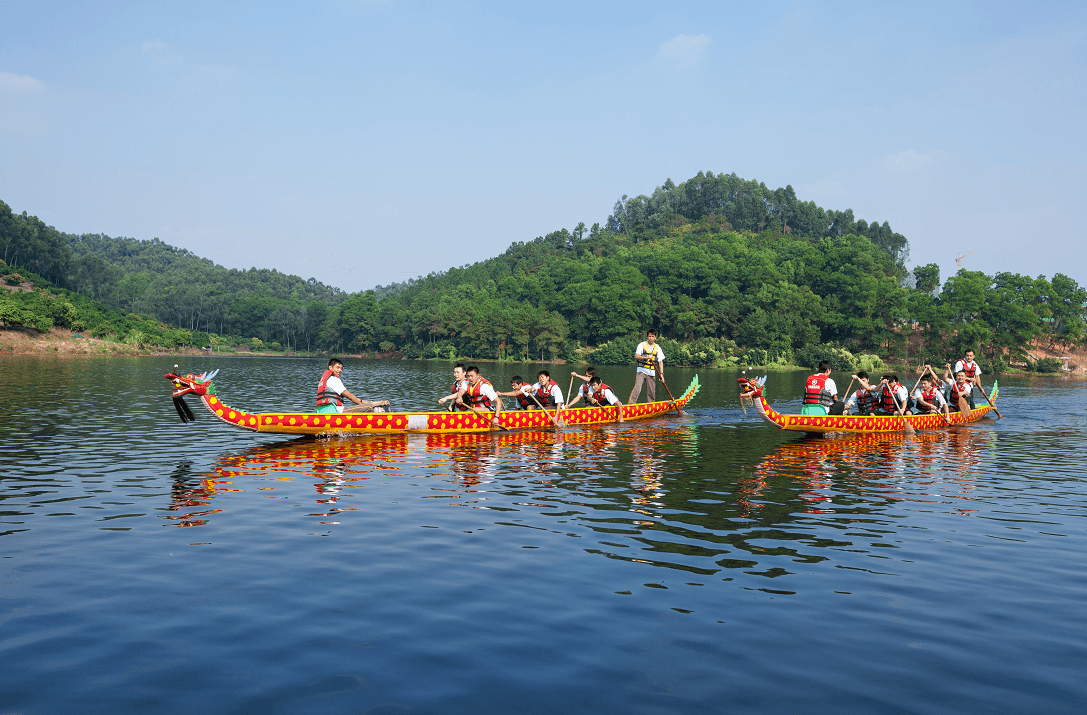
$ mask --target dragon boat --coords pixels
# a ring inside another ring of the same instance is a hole
[[[198,375],[169,373],[164,377],[173,383],[173,402],[183,422],[195,421],[195,416],[184,399],[187,394],[196,396],[207,410],[223,422],[252,432],[297,435],[338,435],[424,433],[450,434],[529,429],[546,429],[554,426],[549,413],[539,410],[505,410],[499,416],[499,424],[496,428],[490,420],[469,411],[399,412],[346,412],[341,413],[295,412],[250,413],[227,405],[217,396],[214,379],[216,372]],[[700,387],[697,374],[686,390],[673,402],[669,400],[621,406],[623,420],[641,420],[676,413],[694,397]],[[587,407],[560,410],[559,418],[568,426],[588,426],[615,422],[617,418],[615,407]]]
[[[770,406],[763,394],[765,378],[757,379],[742,377],[737,380],[740,385],[741,399],[750,398],[760,416],[769,424],[779,429],[811,433],[839,433],[872,434],[906,432],[905,422],[915,430],[936,430],[976,422],[994,410],[992,402],[996,400],[999,390],[998,384],[994,381],[988,403],[974,408],[968,412],[953,412],[947,417],[942,413],[905,415],[817,415],[783,414],[776,411]]]

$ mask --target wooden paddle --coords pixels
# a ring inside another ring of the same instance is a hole
[[[977,384],[977,389],[978,389],[997,415],[998,419],[1002,419],[1002,416],[998,410],[985,392],[983,387],[979,384]]]
[[[529,395],[537,405],[552,421],[556,428],[561,428],[561,426],[554,416],[553,418],[550,413],[546,410],[536,397],[535,394],[529,393]],[[558,414],[558,406],[555,413]]]
[[[685,416],[686,414],[681,410],[667,385],[659,368],[659,365],[655,365],[657,376],[665,387],[667,393],[678,415]]]
[[[480,408],[474,405],[470,405],[469,407],[476,415],[484,418],[491,429],[497,428],[502,431],[509,431],[508,428],[503,427],[501,424],[497,424],[493,421],[499,416],[492,413],[485,408]]]
[[[915,436],[915,430],[905,418],[904,411],[900,406],[896,396],[892,390],[892,400],[895,405],[897,413],[902,420],[907,434],[911,436]]]

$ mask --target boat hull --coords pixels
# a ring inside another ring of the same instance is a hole
[[[983,405],[965,413],[951,412],[948,420],[941,414],[925,414],[904,416],[860,415],[829,415],[821,416],[778,413],[770,407],[764,396],[760,395],[754,401],[756,410],[766,422],[782,430],[816,433],[839,433],[872,434],[906,432],[903,419],[915,430],[937,430],[978,421],[994,409],[991,405]],[[994,385],[992,397],[995,401],[998,388]]]
[[[252,432],[295,435],[337,435],[423,433],[446,434],[488,432],[498,430],[488,419],[471,412],[392,412],[370,413],[292,413],[286,412],[250,413],[228,406],[219,399],[212,387],[199,396],[203,405],[221,421]],[[506,410],[499,415],[500,428],[512,430],[551,428],[553,424],[547,414],[539,410]],[[562,410],[561,418],[567,426],[584,426],[616,422],[616,408],[591,407]],[[624,420],[639,420],[676,413],[672,401],[655,402],[622,406]],[[697,374],[690,385],[675,402],[681,409],[699,390]]]

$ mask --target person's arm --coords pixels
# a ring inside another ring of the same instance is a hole
[[[664,373],[663,369],[664,365],[665,357],[664,351],[657,346],[657,352],[656,365],[658,374],[661,380],[664,381]]]
[[[349,391],[345,388],[340,394],[342,398],[347,398],[356,404],[361,405],[363,404],[363,401],[356,397]]]
[[[648,361],[648,357],[643,349],[643,343],[639,343],[636,349],[635,357],[636,363],[638,367],[644,367]]]
[[[622,409],[623,405],[622,404],[612,390],[610,388],[604,391],[605,402],[608,403],[617,408],[618,421],[623,423]]]
[[[561,390],[556,383],[552,383],[553,386],[552,391],[552,395],[555,400],[557,406],[562,407],[564,403],[564,397]]]
[[[576,403],[582,399],[582,393],[579,389],[576,394],[570,401],[566,406],[567,409],[572,408]]]
[[[591,378],[587,375],[584,376],[579,374],[575,371],[571,371],[571,376],[580,379],[585,382],[588,382]]]
[[[857,393],[855,392],[852,396],[848,396],[846,400],[844,405],[843,414],[848,414],[852,408],[856,406],[857,402]]]

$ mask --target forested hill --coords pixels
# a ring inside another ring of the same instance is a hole
[[[541,358],[553,356],[602,362],[628,362],[631,348],[649,326],[661,332],[676,364],[764,363],[772,360],[808,363],[827,354],[847,363],[850,353],[871,353],[886,358],[943,360],[969,344],[996,362],[1020,357],[1031,340],[1043,338],[1075,345],[1086,336],[1083,305],[1087,292],[1061,273],[1051,279],[961,271],[941,285],[938,266],[907,267],[909,242],[888,225],[799,200],[790,186],[776,189],[732,175],[701,173],[677,186],[669,179],[650,196],[622,197],[604,223],[559,230],[527,242],[516,242],[494,259],[349,296],[334,288],[273,271],[229,270],[162,242],[59,233],[32,217],[14,214],[0,201],[0,252],[14,267],[25,266],[60,285],[81,291],[116,309],[149,313],[165,323],[242,340],[328,350],[394,353],[409,357]],[[906,335],[919,330],[921,355],[910,354]],[[123,325],[101,327],[119,334]]]

